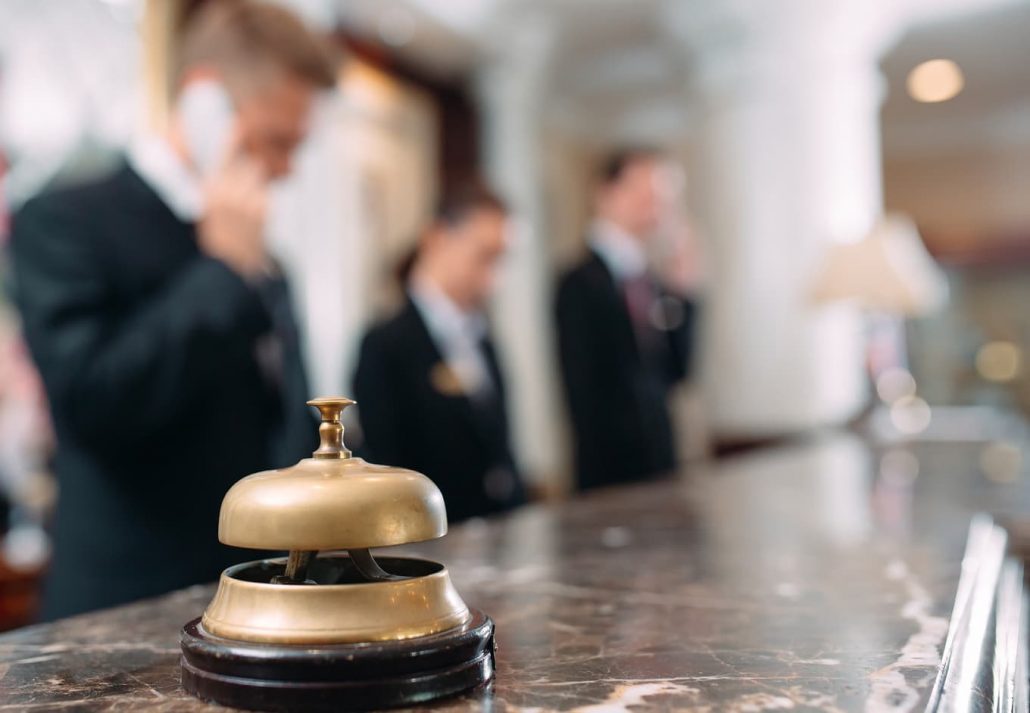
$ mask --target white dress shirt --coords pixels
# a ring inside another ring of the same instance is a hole
[[[197,223],[204,214],[204,200],[202,182],[195,172],[172,148],[166,140],[152,134],[138,137],[130,144],[127,158],[130,166],[179,220],[185,223]],[[274,260],[270,260],[265,272],[257,278],[248,280],[265,304],[273,321],[280,325],[260,337],[254,347],[255,357],[264,376],[279,388],[283,377],[284,346],[280,331],[284,317],[279,312],[283,309],[285,290],[281,287],[279,269]]]
[[[648,261],[646,249],[642,241],[611,222],[603,219],[596,219],[589,230],[589,245],[600,257],[617,282],[621,282],[642,276],[648,270]]]
[[[172,211],[181,221],[189,223],[197,222],[205,211],[201,181],[191,168],[175,152],[165,139],[152,135],[146,135],[133,139],[128,152],[128,161],[130,166]]]
[[[480,313],[463,310],[436,284],[426,277],[415,275],[409,285],[409,294],[444,361],[460,382],[465,394],[473,398],[489,394],[494,388],[493,380],[482,347],[487,331],[485,317]]]

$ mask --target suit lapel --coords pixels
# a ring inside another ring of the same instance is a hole
[[[425,378],[434,396],[438,399],[453,404],[477,436],[484,440],[489,438],[471,400],[462,388],[455,374],[446,375],[450,370],[418,309],[409,298],[405,311],[405,320],[411,320],[416,352],[422,356],[419,360],[419,370],[425,372],[419,378]]]
[[[497,400],[501,404],[502,408],[505,402],[504,381],[501,372],[499,363],[493,343],[492,338],[488,337],[483,343],[483,349],[488,369],[494,385]]]
[[[600,277],[599,281],[604,285],[607,297],[611,302],[613,314],[617,323],[615,328],[618,338],[616,343],[625,345],[635,359],[640,360],[641,356],[637,338],[624,297],[614,276],[602,258],[594,251],[590,249],[590,259],[591,268]]]

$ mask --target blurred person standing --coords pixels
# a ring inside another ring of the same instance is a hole
[[[308,395],[286,285],[265,249],[264,234],[269,185],[289,172],[292,153],[305,137],[309,111],[317,91],[334,85],[337,71],[330,52],[287,9],[251,0],[207,0],[185,18],[168,72],[174,91],[167,131],[135,142],[124,164],[100,180],[40,195],[26,203],[14,216],[12,248],[16,297],[30,350],[41,372],[52,411],[58,444],[55,462],[60,491],[55,522],[54,559],[44,598],[44,616],[52,618],[112,605],[216,578],[223,567],[241,557],[216,543],[215,530],[221,499],[232,483],[250,472],[292,463],[314,448],[312,418],[303,402]]]
[[[511,452],[504,384],[488,330],[485,307],[493,288],[497,266],[507,248],[506,209],[500,200],[482,188],[468,186],[443,196],[432,223],[423,232],[409,269],[402,271],[406,289],[405,305],[395,316],[373,327],[363,341],[353,385],[368,459],[414,469],[428,475],[442,491],[451,522],[510,509],[525,502],[524,487]]]
[[[584,489],[638,480],[670,471],[676,464],[676,446],[668,401],[672,387],[687,376],[695,311],[692,301],[650,267],[649,248],[657,234],[660,220],[662,156],[646,151],[626,151],[607,160],[595,198],[596,215],[588,235],[588,255],[561,278],[558,289],[556,311],[561,369],[574,432],[577,486]]]

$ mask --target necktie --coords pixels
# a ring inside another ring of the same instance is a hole
[[[291,341],[297,337],[292,332],[292,321],[288,291],[285,280],[280,276],[266,278],[258,286],[258,292],[271,318],[272,329],[257,342],[256,349],[256,357],[263,376],[268,384],[276,391],[280,391],[283,385],[285,351],[292,346]]]
[[[639,346],[645,351],[654,345],[657,335],[651,320],[651,312],[655,297],[654,288],[649,277],[645,272],[640,275],[626,280],[623,284],[623,290],[629,314]]]

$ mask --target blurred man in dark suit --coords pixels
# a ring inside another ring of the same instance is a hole
[[[416,469],[430,477],[441,489],[451,522],[506,510],[525,502],[524,489],[511,452],[503,381],[488,331],[484,308],[492,290],[495,270],[506,248],[506,212],[502,203],[485,189],[465,188],[444,196],[433,222],[423,233],[406,282],[406,303],[397,315],[371,329],[362,343],[354,384],[366,454],[370,460]]]
[[[676,450],[667,398],[673,385],[686,376],[690,353],[691,328],[694,320],[694,305],[682,295],[676,294],[658,279],[649,266],[648,244],[658,230],[662,157],[648,152],[626,152],[612,157],[605,166],[596,197],[596,218],[588,234],[589,255],[561,279],[557,296],[557,322],[562,373],[573,424],[578,486],[583,489],[637,480],[669,471],[676,463]]]
[[[52,410],[58,443],[56,462],[60,493],[55,525],[55,552],[43,609],[50,618],[111,605],[216,578],[223,567],[242,558],[215,541],[220,501],[232,482],[253,471],[292,463],[314,447],[314,424],[304,405],[306,386],[286,287],[265,250],[264,230],[269,182],[289,172],[291,155],[305,135],[307,118],[316,91],[335,84],[335,67],[329,55],[294,15],[269,3],[218,0],[204,3],[187,21],[174,65],[175,101],[168,131],[136,142],[122,167],[98,181],[41,195],[27,203],[15,216],[12,244],[16,295],[31,351],[43,377]]]

